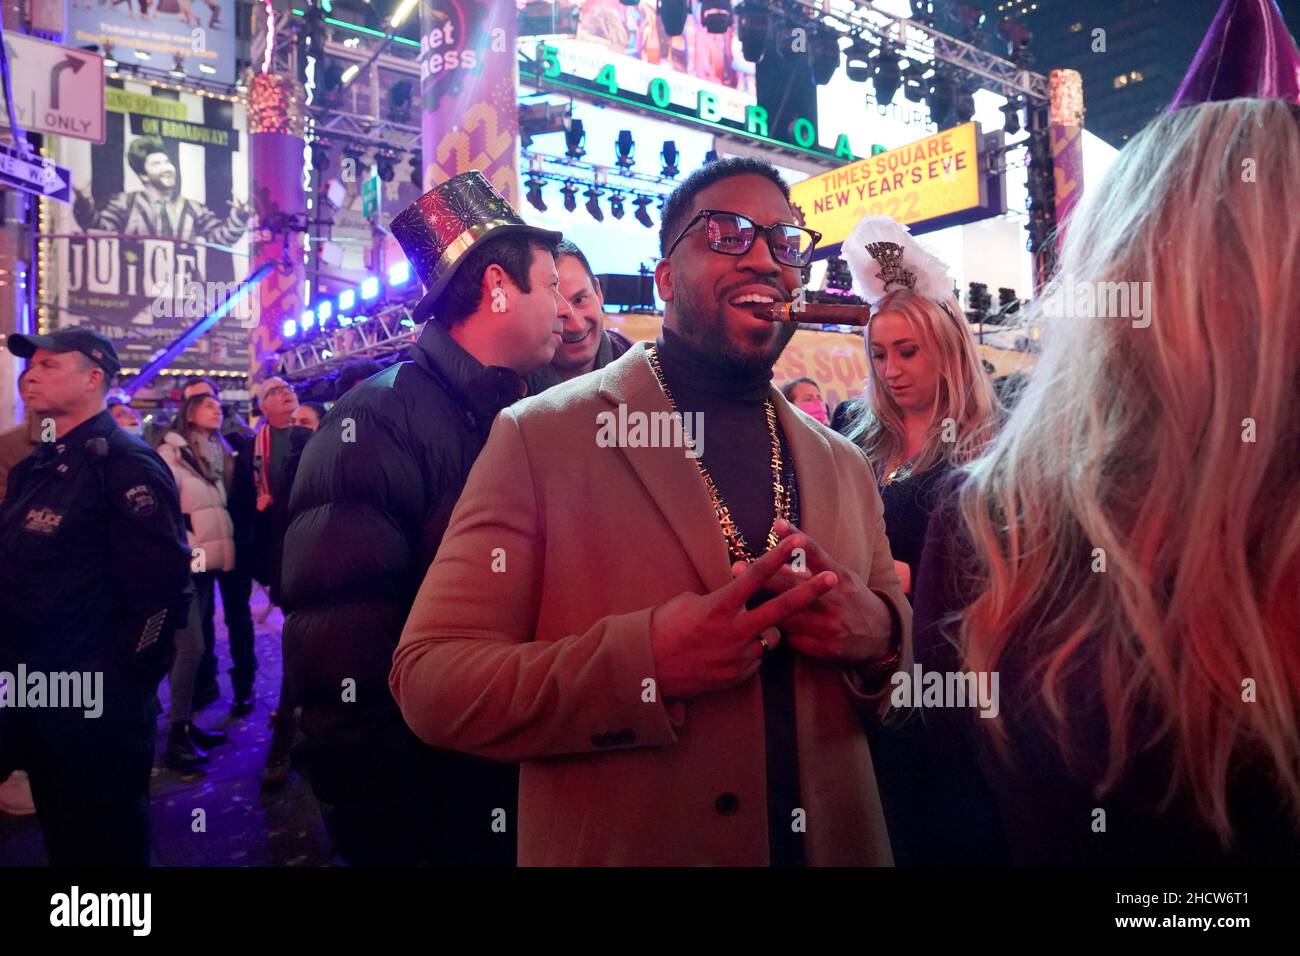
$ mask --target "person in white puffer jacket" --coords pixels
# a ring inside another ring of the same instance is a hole
[[[186,626],[175,634],[175,655],[170,676],[170,730],[165,757],[166,766],[184,772],[196,771],[210,761],[206,751],[227,741],[224,733],[203,731],[192,724],[195,681],[204,648],[202,621],[210,614],[214,599],[214,572],[231,570],[235,565],[234,528],[225,502],[234,464],[231,450],[221,435],[222,410],[219,401],[210,394],[198,394],[186,400],[156,451],[172,471],[178,488],[191,549],[195,594]]]

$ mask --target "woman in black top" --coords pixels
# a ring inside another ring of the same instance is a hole
[[[951,293],[952,285],[941,262],[921,249],[905,228],[887,219],[868,219],[858,224],[844,248],[856,281],[874,312],[865,332],[871,367],[860,408],[846,436],[862,445],[879,481],[886,535],[904,591],[912,594],[931,512],[938,503],[953,469],[974,457],[989,438],[997,419],[997,404],[967,323]],[[898,710],[883,728],[871,729],[873,757],[896,862],[901,865],[936,861],[930,825],[947,798],[944,788],[934,786],[930,736],[921,715]]]
[[[861,409],[847,435],[863,447],[880,483],[886,532],[905,593],[911,595],[929,516],[949,468],[973,459],[993,432],[998,406],[968,325],[953,296],[945,265],[919,246],[904,227],[886,217],[864,219],[845,243],[845,257],[873,313],[866,332],[870,369]]]

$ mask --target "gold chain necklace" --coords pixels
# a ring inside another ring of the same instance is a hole
[[[776,520],[782,518],[789,519],[792,512],[793,481],[788,484],[783,480],[784,464],[777,427],[777,418],[774,405],[770,398],[764,402],[766,420],[771,442],[771,456],[774,503],[774,522],[767,536],[767,550],[775,547],[780,541],[775,529]],[[694,460],[708,493],[715,516],[727,541],[729,550],[734,559],[752,563],[759,556],[753,554],[739,529],[701,457],[697,456]],[[646,353],[652,371],[674,414],[681,416],[666,382],[655,346],[650,346]]]

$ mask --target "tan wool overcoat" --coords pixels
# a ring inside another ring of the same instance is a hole
[[[763,688],[757,676],[731,689],[682,701],[659,697],[650,638],[651,609],[684,591],[706,593],[731,581],[729,554],[696,465],[680,447],[611,447],[597,440],[603,412],[670,412],[640,342],[613,364],[501,411],[452,516],[449,528],[414,604],[395,654],[390,686],[412,730],[431,745],[521,764],[517,833],[520,865],[768,865]],[[796,737],[805,856],[811,865],[890,865],[892,860],[865,728],[881,710],[882,700],[862,693],[853,677],[839,666],[800,655],[794,662]],[[795,461],[803,530],[891,605],[903,634],[903,667],[909,666],[911,612],[893,567],[873,472],[859,448],[793,409],[774,388],[771,395]]]

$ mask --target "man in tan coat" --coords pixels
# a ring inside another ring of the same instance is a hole
[[[732,158],[709,165],[683,182],[665,207],[656,282],[667,305],[664,334],[652,347],[641,342],[613,364],[501,412],[408,618],[389,683],[410,727],[431,745],[521,764],[518,820],[464,820],[517,838],[522,865],[888,865],[892,860],[864,726],[881,711],[890,673],[909,662],[910,612],[894,572],[874,476],[859,449],[789,406],[770,383],[772,366],[794,330],[754,316],[765,303],[790,301],[818,237],[795,226],[787,188],[772,166]],[[676,409],[689,427],[655,433]]]

